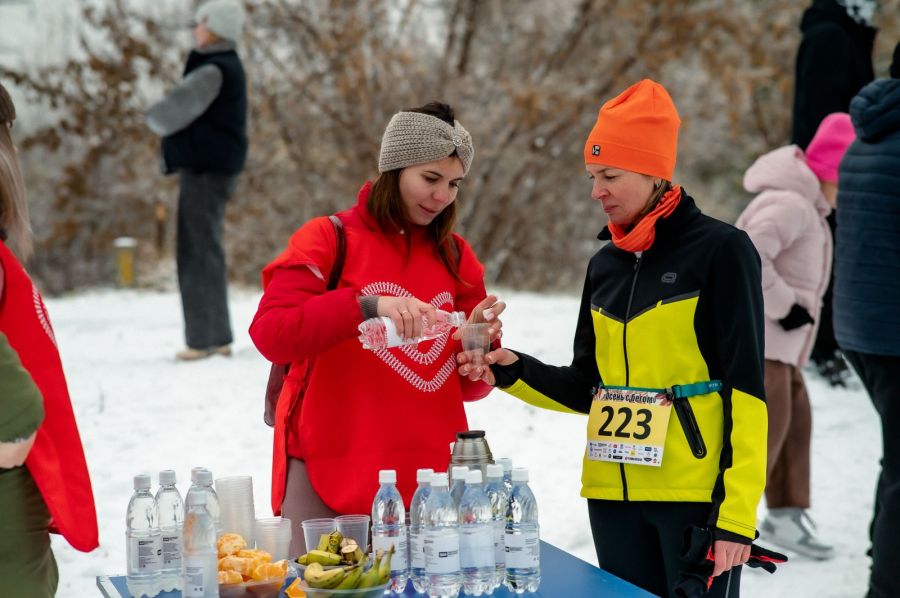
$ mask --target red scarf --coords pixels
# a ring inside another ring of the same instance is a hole
[[[652,211],[641,218],[636,225],[629,230],[610,222],[608,226],[612,236],[612,241],[616,247],[631,252],[645,251],[651,247],[655,239],[655,224],[658,219],[668,217],[675,209],[680,201],[682,194],[681,186],[676,186],[666,193],[657,204]]]

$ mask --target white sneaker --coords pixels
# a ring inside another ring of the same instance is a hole
[[[832,558],[834,553],[833,547],[818,540],[816,526],[805,510],[797,507],[787,507],[769,510],[767,515],[760,527],[760,539],[817,560],[826,560]]]

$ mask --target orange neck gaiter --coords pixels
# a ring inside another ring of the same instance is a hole
[[[655,238],[655,224],[658,219],[668,217],[676,208],[681,198],[682,190],[681,186],[676,186],[663,196],[651,212],[642,217],[630,231],[626,231],[622,226],[611,223],[607,224],[612,236],[612,241],[616,247],[629,252],[645,251],[651,247]]]

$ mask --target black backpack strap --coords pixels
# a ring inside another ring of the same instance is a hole
[[[346,256],[346,233],[341,219],[335,214],[328,216],[335,230],[336,238],[336,256],[331,271],[327,285],[327,290],[334,290],[337,288],[342,272]]]

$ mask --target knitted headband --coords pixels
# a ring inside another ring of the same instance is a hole
[[[386,128],[382,140],[379,161],[379,173],[444,159],[456,151],[466,175],[474,157],[474,149],[471,136],[457,120],[452,126],[439,118],[426,114],[416,112],[402,111],[393,116]]]

